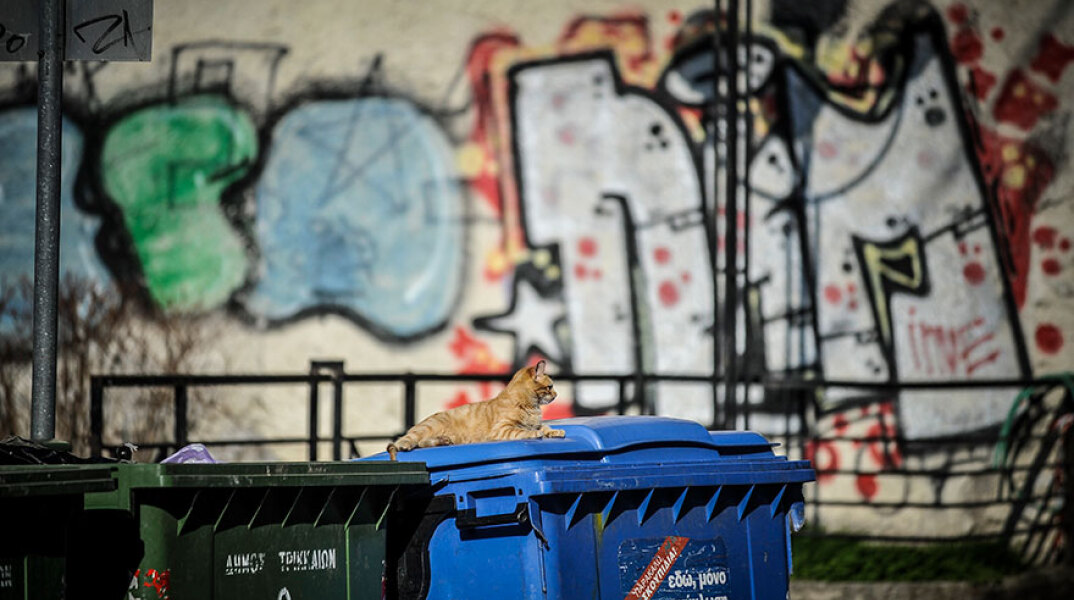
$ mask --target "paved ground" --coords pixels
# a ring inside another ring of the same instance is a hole
[[[877,583],[823,582],[792,580],[790,588],[790,599],[795,600],[945,600],[949,599],[970,600],[1069,600],[1074,598],[1074,567],[1050,567],[991,584],[975,584],[960,582],[900,583],[881,582]]]

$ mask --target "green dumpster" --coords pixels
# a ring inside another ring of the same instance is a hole
[[[428,474],[421,463],[325,463],[123,464],[50,467],[24,474],[4,495],[4,502],[25,516],[5,515],[5,520],[23,521],[19,541],[32,540],[48,521],[61,514],[70,525],[49,535],[68,542],[48,545],[52,563],[41,562],[41,576],[16,572],[20,558],[33,554],[14,543],[9,579],[0,579],[0,600],[72,598],[160,600],[258,598],[277,600],[382,598],[388,512],[399,496],[428,483]],[[85,486],[65,493],[63,506],[36,508],[17,499],[62,474],[69,477],[83,476]],[[1,546],[10,546],[6,527]],[[36,565],[38,559],[24,559],[21,563]],[[68,585],[56,582],[61,574]]]
[[[187,464],[133,464],[116,466],[116,491],[86,494],[86,510],[123,509],[136,516],[145,553],[129,585],[128,597],[147,599],[271,598],[275,600],[381,598],[386,540],[386,514],[397,495],[412,486],[427,485],[428,477],[424,465],[411,463],[373,465],[349,463],[285,463]]]
[[[0,466],[0,600],[64,597],[65,582],[83,589],[122,591],[125,586],[122,563],[131,564],[130,555],[123,551],[138,552],[138,538],[128,538],[124,548],[114,547],[122,536],[123,520],[111,511],[103,511],[92,524],[82,517],[85,494],[107,492],[116,488],[112,467],[105,465],[80,465],[20,466]],[[93,536],[93,525],[107,528],[110,534],[107,540],[88,549],[82,541]],[[105,556],[116,567],[110,574],[99,571],[94,563]],[[68,593],[67,598],[81,597]]]

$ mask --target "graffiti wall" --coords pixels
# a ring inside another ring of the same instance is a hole
[[[302,371],[310,359],[341,358],[354,371],[501,373],[543,356],[561,373],[625,376],[640,372],[678,377],[637,386],[591,381],[565,387],[550,416],[602,414],[628,395],[635,409],[717,423],[721,398],[705,379],[728,364],[720,337],[729,304],[736,312],[738,373],[757,380],[844,383],[804,394],[755,383],[741,388],[750,413],[736,422],[784,439],[823,470],[817,493],[844,501],[846,527],[876,527],[876,510],[887,501],[898,511],[972,494],[977,483],[944,474],[996,460],[996,442],[1024,413],[1019,380],[1069,371],[1074,364],[1074,215],[1070,119],[1074,89],[1074,10],[1058,0],[1017,7],[983,2],[904,0],[757,1],[738,48],[727,43],[728,18],[705,3],[651,1],[596,9],[578,2],[480,5],[451,0],[402,6],[389,2],[281,2],[197,1],[158,5],[152,63],[71,63],[66,68],[61,265],[67,273],[136,300],[141,312],[210,320],[217,334],[202,364],[211,371]],[[33,272],[35,64],[0,63],[0,285],[9,290]],[[355,431],[382,431],[399,414],[349,389]],[[484,398],[497,388],[486,383],[423,393],[421,413]],[[726,212],[729,126],[738,131],[738,220],[730,237]],[[729,58],[740,62],[740,120],[730,124],[716,108],[729,88]],[[281,396],[267,422],[301,421],[303,408]],[[983,521],[1013,518],[1002,509],[944,525],[968,532]],[[940,453],[934,443],[952,436],[975,436],[979,443]],[[741,293],[728,298],[722,281],[733,269]],[[975,381],[998,382],[987,388],[926,388]],[[889,479],[914,468],[943,475]],[[735,238],[736,264],[727,261],[729,237]],[[9,315],[0,319],[0,333],[16,328]]]

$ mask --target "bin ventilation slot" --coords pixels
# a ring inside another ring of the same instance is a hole
[[[683,513],[683,509],[688,495],[691,491],[691,487],[685,487],[672,505],[672,519],[674,523],[678,523]]]
[[[637,520],[640,527],[644,522],[651,514],[650,509],[656,490],[651,488],[646,494],[643,499],[637,510]]]
[[[717,508],[719,507],[721,492],[724,489],[723,486],[718,486],[713,489],[711,497],[705,504],[706,518],[707,521],[711,521],[716,514],[718,514]]]
[[[611,513],[619,497],[620,493],[619,491],[614,491],[601,512],[602,522],[606,528],[610,522]]]
[[[364,488],[347,487],[345,488],[331,488],[319,513],[314,520],[314,526],[331,525],[343,525],[353,513],[360,499]]]
[[[567,511],[564,520],[568,529],[572,527],[576,523],[575,518],[578,512],[578,509],[582,502],[584,494],[579,492],[575,497]]]
[[[262,489],[252,489],[246,488],[233,491],[224,507],[216,524],[216,530],[223,530],[239,526],[249,526],[257,511],[266,492]]]
[[[267,525],[281,525],[297,501],[301,488],[268,488],[262,499],[258,508],[249,523],[249,527],[257,527]]]
[[[788,486],[784,485],[780,487],[778,492],[773,500],[770,504],[770,515],[773,519],[780,512],[779,509],[787,488]]]
[[[355,512],[365,491],[366,487],[342,487],[344,488],[334,488],[321,513],[317,518],[315,525],[341,525],[346,524]]]
[[[742,520],[745,515],[748,511],[750,499],[753,495],[756,488],[757,487],[751,484],[743,497],[739,502],[737,507],[738,515],[738,519]]]
[[[379,486],[377,487],[368,487],[364,489],[348,521],[348,525],[353,524],[373,524],[378,529],[382,528],[383,522],[397,489],[395,486],[389,490]]]
[[[193,496],[189,510],[177,523],[177,534],[182,535],[196,531],[205,526],[214,526],[219,518],[231,495],[230,491],[215,489],[203,489],[197,491]]]
[[[738,515],[740,520],[747,516],[750,512],[759,507],[772,504],[779,501],[778,497],[784,486],[770,484],[764,485],[760,484],[750,485],[744,497],[738,504]]]
[[[284,518],[283,526],[306,524],[312,524],[316,522],[331,494],[332,488],[323,486],[300,487],[292,506]]]

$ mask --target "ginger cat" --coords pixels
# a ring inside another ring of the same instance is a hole
[[[540,407],[553,401],[557,395],[553,387],[553,382],[545,372],[546,362],[542,360],[532,367],[524,367],[516,372],[507,386],[495,397],[489,400],[460,406],[433,414],[411,428],[406,434],[386,447],[391,460],[396,460],[397,451],[409,451],[416,447],[429,447],[472,443],[500,440],[564,437],[565,431],[552,429],[542,424]]]

